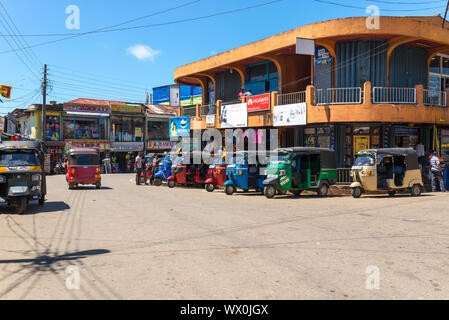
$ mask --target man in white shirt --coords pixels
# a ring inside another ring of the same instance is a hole
[[[432,180],[432,191],[437,193],[436,182],[439,181],[440,188],[442,192],[446,192],[443,179],[443,173],[441,167],[440,161],[435,151],[433,151],[431,156],[430,159],[431,172]]]
[[[141,184],[141,179],[143,173],[143,175],[145,180],[145,184],[147,184],[146,179],[145,161],[143,157],[143,153],[139,153],[135,160],[136,178],[136,184],[139,185]]]

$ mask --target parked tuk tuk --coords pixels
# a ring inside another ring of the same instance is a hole
[[[204,185],[209,178],[208,173],[209,170],[207,165],[203,163],[198,164],[194,163],[195,155],[201,160],[201,152],[195,151],[190,153],[189,164],[186,160],[185,155],[180,154],[175,161],[175,164],[173,168],[173,175],[168,178],[167,181],[169,187],[172,188],[179,184],[187,186],[188,185]]]
[[[166,155],[162,162],[158,167],[158,170],[156,174],[154,174],[153,180],[153,184],[156,186],[161,186],[163,182],[163,181],[167,181],[167,180],[172,174],[172,167],[173,163],[172,162],[171,155],[167,154],[169,155]]]
[[[424,187],[422,176],[417,157],[416,151],[412,149],[400,148],[391,148],[387,149],[380,149],[362,150],[357,154],[355,163],[351,171],[352,177],[354,182],[351,184],[352,196],[359,199],[364,192],[375,192],[382,191],[387,192],[390,196],[394,196],[398,191],[407,190],[411,193],[411,195],[416,197],[422,194]]]
[[[99,158],[99,152],[97,149],[83,148],[72,148],[67,151],[68,162],[66,172],[66,178],[69,190],[76,188],[80,185],[95,185],[97,189],[101,189],[101,172]]]
[[[244,192],[248,192],[250,189],[254,189],[255,191],[263,193],[264,186],[263,183],[266,177],[266,173],[267,169],[265,165],[261,165],[257,160],[255,164],[250,164],[249,158],[250,156],[257,157],[257,152],[241,151],[236,153],[235,157],[233,159],[231,164],[228,164],[226,174],[228,180],[225,183],[225,193],[228,195],[233,195],[238,189],[242,189]]]
[[[44,205],[46,192],[46,177],[43,169],[45,156],[41,141],[5,141],[0,144],[0,202],[4,202],[15,207],[15,211],[19,214],[25,213],[29,201],[37,200],[40,205]]]
[[[224,157],[213,161],[211,165],[209,166],[208,179],[204,182],[206,183],[205,187],[206,191],[211,192],[213,192],[216,188],[217,187],[223,187],[227,179],[226,173],[227,167]]]
[[[335,151],[330,149],[318,148],[295,147],[286,149],[276,149],[270,159],[270,163],[267,169],[267,179],[263,182],[264,186],[264,195],[270,199],[275,197],[276,193],[284,194],[288,191],[298,197],[304,190],[312,190],[317,192],[318,196],[325,197],[328,195],[329,187],[337,182],[337,175]]]

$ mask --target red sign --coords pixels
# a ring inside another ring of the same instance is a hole
[[[271,110],[271,93],[261,95],[248,97],[247,100],[247,106],[248,112],[252,112],[269,111]]]
[[[11,91],[12,87],[11,86],[1,85],[0,86],[0,95],[5,98],[9,99],[11,96]]]

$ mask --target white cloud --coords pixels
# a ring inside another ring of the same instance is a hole
[[[155,50],[148,46],[140,44],[138,44],[128,48],[126,51],[128,55],[132,55],[136,57],[137,59],[142,60],[150,60],[154,62],[156,57],[162,53],[160,50]]]

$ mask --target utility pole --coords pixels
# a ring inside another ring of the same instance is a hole
[[[46,109],[47,81],[47,66],[45,63],[44,68],[44,70],[42,88],[43,101],[42,105],[41,122],[41,139],[44,143],[45,142],[46,124]]]
[[[443,19],[442,28],[444,28],[446,20],[449,10],[449,0],[448,1],[444,17]]]

